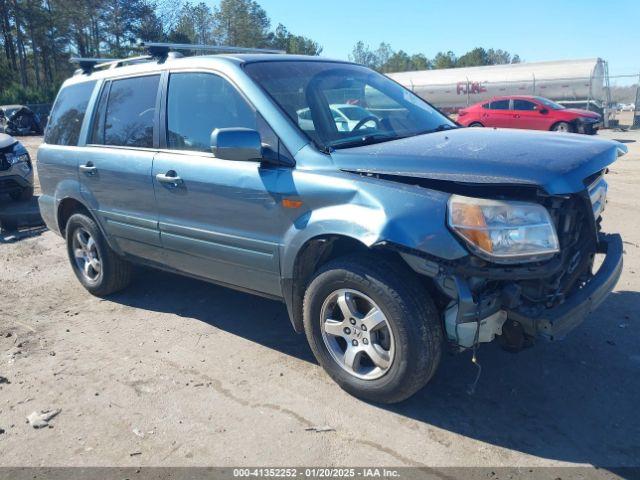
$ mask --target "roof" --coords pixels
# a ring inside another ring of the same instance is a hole
[[[97,68],[89,73],[77,73],[64,84],[81,83],[85,81],[134,75],[139,75],[154,72],[159,72],[171,68],[200,68],[215,67],[222,70],[236,67],[242,64],[258,62],[277,62],[281,61],[314,62],[353,63],[342,60],[329,59],[315,56],[283,54],[223,54],[203,55],[169,58],[163,61],[152,60],[135,62],[121,66]]]

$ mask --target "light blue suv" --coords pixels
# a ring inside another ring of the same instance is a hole
[[[350,393],[369,400],[389,403],[404,400],[426,384],[437,369],[443,348],[468,349],[497,338],[509,349],[518,350],[539,337],[558,339],[581,322],[613,288],[622,270],[622,238],[600,233],[600,217],[606,201],[606,170],[626,148],[619,143],[569,134],[461,128],[421,99],[388,78],[356,64],[300,56],[247,54],[188,57],[166,54],[156,58],[136,59],[95,66],[86,65],[63,85],[54,106],[37,163],[42,189],[40,211],[48,226],[65,237],[71,266],[82,285],[94,295],[107,296],[127,286],[134,264],[146,264],[285,302],[295,331],[304,332],[317,359],[335,381]],[[369,113],[347,128],[333,116],[330,105],[353,105]],[[597,273],[592,272],[596,253],[606,256]],[[310,112],[301,127],[299,111]]]

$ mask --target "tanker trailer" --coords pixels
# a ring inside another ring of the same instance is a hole
[[[512,95],[536,95],[548,98],[569,107],[585,108],[606,115],[605,108],[609,103],[607,99],[607,63],[599,58],[589,59],[537,62],[432,70],[389,73],[388,76],[444,111],[455,112],[459,109],[495,96]]]

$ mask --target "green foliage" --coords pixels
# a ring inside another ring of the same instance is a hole
[[[13,82],[8,84],[3,84],[4,88],[0,92],[0,105],[7,104],[25,104],[50,103],[55,97],[59,85],[38,88],[34,87],[23,87],[17,82]]]
[[[308,38],[290,33],[284,25],[279,24],[274,33],[270,35],[270,40],[269,44],[271,48],[283,50],[290,54],[319,55],[322,51],[322,47],[316,42]]]
[[[282,49],[290,53],[317,55],[323,50],[320,45],[307,37],[291,33],[282,24],[272,31],[271,22],[265,10],[254,0],[223,0],[213,9],[203,1],[196,2],[179,0],[0,0],[0,103],[28,103],[51,102],[61,82],[72,74],[75,67],[69,63],[69,56],[120,58],[139,53],[136,45],[138,40],[272,48]]]
[[[508,52],[500,50],[476,48],[466,53],[459,58],[451,51],[437,53],[433,60],[429,60],[424,54],[418,54],[410,55],[402,50],[395,52],[388,43],[381,43],[377,49],[373,50],[363,42],[358,41],[349,56],[350,61],[364,65],[384,73],[433,69],[439,69],[474,66],[514,63],[519,63],[520,59],[518,55],[511,56]]]

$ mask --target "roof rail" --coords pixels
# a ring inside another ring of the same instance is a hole
[[[260,53],[281,54],[286,53],[285,50],[238,47],[220,45],[216,46],[212,45],[196,44],[170,43],[156,42],[139,42],[138,46],[146,49],[153,56],[159,58],[166,58],[168,53],[172,50],[204,51],[222,53]]]
[[[119,67],[129,63],[137,63],[151,61],[156,57],[148,55],[144,55],[122,59],[100,58],[71,57],[69,62],[79,64],[82,73],[89,74],[98,68],[109,68],[111,69]]]
[[[72,57],[69,59],[70,63],[78,64],[83,73],[87,74],[92,72],[93,68],[97,65],[113,62],[119,59],[107,58],[99,58],[77,57]]]
[[[108,68],[113,69],[125,65],[125,64],[147,62],[155,60],[163,63],[168,57],[177,58],[182,57],[181,53],[174,50],[201,51],[205,51],[221,53],[262,53],[281,54],[286,52],[282,50],[239,47],[226,46],[222,45],[218,46],[198,44],[167,43],[157,42],[139,42],[138,47],[146,49],[150,54],[121,59],[80,57],[71,57],[69,62],[79,64],[80,68],[75,74],[89,74],[98,68]]]

